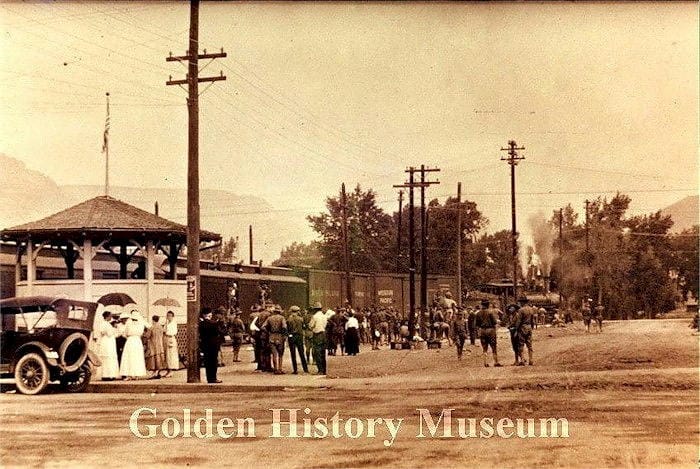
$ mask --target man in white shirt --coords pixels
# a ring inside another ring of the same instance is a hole
[[[319,374],[326,375],[326,336],[325,332],[328,318],[323,312],[320,302],[316,302],[310,309],[313,313],[308,326],[313,333],[312,342],[314,358]]]

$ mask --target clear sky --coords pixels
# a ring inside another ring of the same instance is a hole
[[[442,168],[439,186],[429,188],[429,198],[455,194],[457,181],[462,181],[464,196],[477,202],[491,222],[490,231],[510,227],[509,171],[499,150],[512,138],[525,147],[525,160],[518,167],[518,209],[523,225],[535,211],[550,212],[569,201],[581,210],[584,199],[621,191],[631,193],[634,212],[654,211],[698,190],[698,3],[654,3],[518,4],[222,3],[202,3],[200,17],[200,44],[210,52],[223,46],[229,57],[209,64],[202,75],[224,73],[228,79],[201,93],[201,187],[261,196],[289,214],[289,222],[304,224],[304,214],[321,210],[325,196],[338,190],[341,182],[375,188],[385,209],[396,209],[396,192],[390,185],[403,182],[405,166],[425,164]],[[63,184],[101,184],[104,179],[101,149],[105,115],[105,91],[111,92],[111,181],[115,186],[186,187],[187,117],[184,90],[164,84],[169,75],[182,79],[186,67],[165,60],[167,53],[184,54],[188,35],[188,3],[178,2],[101,2],[17,3],[0,3],[0,78],[0,150]],[[163,202],[164,213],[184,221],[184,208],[171,209]],[[227,213],[246,207],[221,207]]]

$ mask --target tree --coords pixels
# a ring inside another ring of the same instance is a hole
[[[432,200],[428,205],[428,241],[427,245],[428,253],[428,272],[437,273],[456,273],[456,253],[458,232],[462,237],[462,253],[467,244],[473,242],[474,236],[489,222],[478,209],[476,203],[469,201],[458,202],[456,197],[449,197],[443,207],[437,199]],[[461,225],[458,231],[457,222],[457,214],[461,209]]]
[[[223,244],[215,248],[206,250],[201,252],[200,256],[202,260],[210,260],[219,263],[225,262],[228,263],[235,263],[237,259],[238,241],[236,238],[230,237],[229,239],[223,242]]]
[[[311,241],[309,244],[293,242],[290,246],[285,247],[282,251],[279,258],[272,263],[273,266],[304,266],[314,268],[321,267],[323,260],[320,251],[320,243],[317,241]]]
[[[502,230],[492,234],[484,234],[475,242],[467,244],[464,249],[463,265],[463,282],[465,289],[472,289],[480,284],[503,278],[511,278],[512,274],[511,232],[507,230]]]
[[[627,195],[619,193],[609,200],[600,197],[589,204],[589,225],[588,229],[589,249],[586,253],[586,228],[576,223],[577,216],[569,206],[564,211],[564,256],[563,261],[558,254],[553,263],[552,277],[557,279],[557,287],[570,304],[576,306],[580,304],[581,299],[589,297],[605,306],[609,318],[625,318],[638,311],[644,311],[648,317],[673,309],[675,292],[669,274],[670,265],[678,258],[668,233],[673,221],[659,212],[633,217],[625,216],[631,200]],[[558,225],[560,215],[556,210],[549,222]]]
[[[393,259],[392,252],[388,247],[393,245],[395,237],[395,227],[391,216],[385,213],[376,203],[376,193],[370,189],[363,191],[358,183],[354,190],[347,195],[348,244],[350,252],[350,267],[352,271],[369,272],[393,269]],[[321,237],[319,248],[322,258],[322,267],[337,270],[344,270],[343,259],[342,214],[341,195],[335,197],[328,197],[326,201],[327,212],[306,217],[312,227]]]
[[[687,298],[688,293],[692,292],[693,296],[697,297],[699,289],[698,273],[700,268],[699,263],[699,252],[698,248],[700,239],[700,226],[696,225],[695,226],[682,232],[670,237],[671,255],[669,262],[669,269],[673,269],[678,276],[672,280],[677,284],[684,298]]]

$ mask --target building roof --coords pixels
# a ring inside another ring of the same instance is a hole
[[[132,236],[138,234],[143,234],[149,237],[165,238],[174,236],[181,239],[185,239],[187,232],[187,227],[108,196],[98,196],[39,220],[19,225],[6,229],[1,232],[3,239],[16,239],[31,235],[50,236],[76,233],[80,234],[96,233]],[[218,234],[201,230],[200,237],[201,241],[218,241],[222,237]]]
[[[200,272],[201,276],[206,277],[211,277],[224,278],[236,280],[269,281],[285,283],[306,284],[306,281],[296,276],[278,275],[262,274],[237,272],[217,271],[217,270],[201,269]],[[177,273],[181,275],[187,275],[187,268],[177,267]]]

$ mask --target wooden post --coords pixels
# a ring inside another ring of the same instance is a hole
[[[92,268],[93,250],[91,238],[86,238],[83,243],[83,250],[82,254],[83,260],[84,298],[87,301],[92,301],[92,290],[93,272]]]

